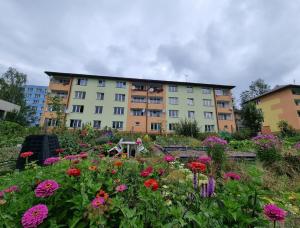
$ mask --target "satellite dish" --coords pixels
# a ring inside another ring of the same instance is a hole
[[[149,92],[154,92],[154,90],[155,89],[151,88],[150,87]]]

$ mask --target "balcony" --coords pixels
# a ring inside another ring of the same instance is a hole
[[[69,84],[63,83],[50,82],[49,86],[49,90],[52,91],[52,90],[61,91],[69,91],[70,87],[70,82]]]

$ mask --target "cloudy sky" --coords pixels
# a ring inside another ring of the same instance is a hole
[[[0,0],[1,13],[0,24],[0,74],[12,65],[27,74],[29,83],[47,85],[49,80],[43,72],[46,70],[79,73],[84,73],[185,81],[187,76],[189,81],[197,82],[229,84],[236,85],[235,95],[246,88],[250,81],[260,77],[273,86],[277,84],[292,83],[294,79],[300,85],[300,0],[192,0],[97,0],[93,1],[61,0],[42,1]]]

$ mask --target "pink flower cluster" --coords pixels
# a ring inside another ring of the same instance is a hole
[[[203,145],[207,147],[211,147],[210,148],[215,146],[218,145],[225,146],[227,145],[227,141],[223,139],[216,136],[211,136],[207,137],[203,142]]]
[[[60,161],[60,157],[51,157],[49,158],[48,158],[44,161],[44,165],[51,165],[56,163]]]
[[[69,160],[84,159],[86,159],[88,157],[88,153],[86,152],[81,152],[80,154],[74,155],[66,155],[64,158],[64,159]]]
[[[102,197],[96,197],[92,202],[91,204],[93,208],[99,208],[100,206],[105,204],[105,199]]]
[[[45,198],[50,196],[54,194],[57,189],[59,188],[59,186],[57,182],[53,180],[46,180],[42,182],[36,187],[35,192],[36,197],[41,198]]]
[[[300,142],[299,142],[294,145],[294,146],[296,150],[300,150]]]
[[[152,175],[153,169],[150,165],[150,167],[148,167],[142,171],[141,171],[140,175],[143,177],[148,177],[151,173]]]
[[[201,163],[208,164],[210,163],[212,159],[210,158],[212,157],[208,156],[203,155],[198,158],[198,159]]]
[[[224,174],[224,179],[227,180],[229,179],[234,180],[240,180],[240,178],[241,178],[239,174],[232,172],[228,172]]]
[[[166,155],[164,158],[165,161],[169,163],[170,162],[171,162],[175,161],[175,157],[171,155]]]
[[[117,185],[116,190],[118,192],[122,192],[128,189],[128,187],[124,184],[122,184],[118,186]]]
[[[8,188],[1,191],[0,192],[0,198],[2,198],[3,197],[5,193],[9,193],[18,192],[19,191],[19,187],[15,185],[9,187]]]
[[[284,221],[285,217],[287,214],[287,212],[282,209],[278,207],[274,204],[268,204],[264,206],[264,213],[269,220],[272,221],[277,221],[281,222]]]
[[[270,149],[275,147],[279,145],[280,143],[279,139],[275,136],[271,134],[267,134],[263,135],[259,135],[251,139],[260,149]]]
[[[37,227],[47,218],[48,214],[48,209],[46,205],[42,204],[38,204],[27,210],[22,217],[22,218],[21,222],[24,228],[33,228]]]

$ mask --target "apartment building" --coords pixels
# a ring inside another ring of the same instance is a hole
[[[51,72],[46,71],[46,74],[50,77],[49,90],[52,95],[62,96],[62,102],[65,106],[65,122],[67,127],[74,128],[80,128],[85,124],[89,123],[95,128],[101,129],[105,126],[125,131],[152,133],[169,132],[173,131],[176,123],[183,119],[187,118],[196,120],[202,132],[215,132],[223,130],[230,132],[235,131],[235,124],[233,112],[231,90],[235,86],[170,81],[140,79],[120,77]],[[56,122],[56,116],[51,110],[51,105],[46,102],[44,115],[41,121],[41,125],[55,126]]]
[[[280,120],[285,120],[297,130],[300,130],[300,85],[288,84],[290,85],[277,86],[272,90],[249,101],[253,101],[258,105],[256,106],[262,110],[264,116],[264,120],[262,130],[263,133],[279,132],[279,129],[277,125]]]
[[[31,107],[34,112],[35,113],[33,117],[31,115],[30,118],[30,125],[33,126],[39,126],[41,118],[43,111],[45,101],[45,97],[47,93],[47,86],[25,85],[27,86],[24,86],[24,92],[26,103],[26,105]]]

